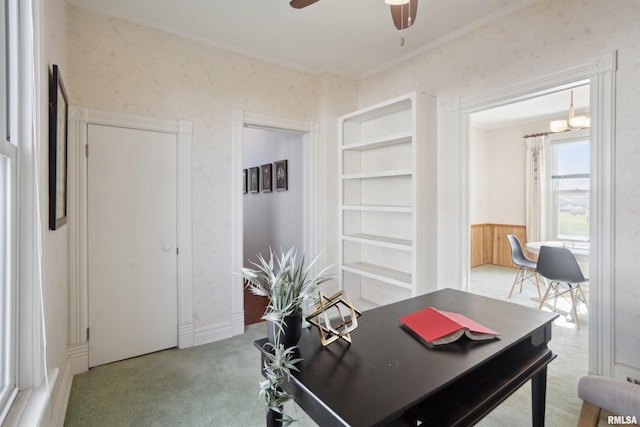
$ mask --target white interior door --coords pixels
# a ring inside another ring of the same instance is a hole
[[[89,365],[94,366],[176,346],[177,340],[176,157],[176,135],[166,133],[91,124],[88,128],[88,280],[89,302]]]

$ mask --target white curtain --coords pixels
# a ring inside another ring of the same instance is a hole
[[[48,405],[50,386],[46,359],[47,355],[43,279],[43,255],[42,212],[47,212],[45,207],[40,204],[46,197],[40,185],[46,182],[46,178],[41,176],[41,172],[46,170],[46,140],[42,131],[42,122],[48,120],[39,114],[40,105],[48,101],[46,88],[40,88],[40,67],[38,39],[39,3],[31,0],[19,0],[19,51],[20,57],[18,86],[18,95],[21,102],[18,114],[19,138],[19,186],[21,215],[20,240],[24,245],[20,255],[20,336],[23,343],[20,348],[20,357],[19,388],[28,395],[30,409],[21,415],[20,425],[27,425],[34,420],[41,420]]]
[[[526,148],[526,232],[527,242],[540,241],[544,239],[544,234],[545,225],[544,220],[545,212],[544,181],[545,171],[544,136],[538,136],[525,138]]]

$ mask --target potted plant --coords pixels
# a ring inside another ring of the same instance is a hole
[[[325,274],[329,267],[325,268],[312,278],[311,271],[318,258],[305,267],[304,255],[298,264],[296,251],[292,248],[286,252],[282,251],[276,256],[270,248],[268,261],[259,253],[257,263],[252,263],[257,269],[243,268],[241,274],[252,294],[268,297],[268,304],[262,319],[267,321],[268,342],[264,345],[271,347],[271,355],[265,359],[263,368],[264,380],[260,382],[259,395],[267,411],[267,426],[274,427],[289,424],[294,420],[284,412],[283,404],[294,397],[281,387],[288,381],[292,370],[298,370],[294,365],[303,359],[295,358],[296,346],[301,334],[302,324],[302,306],[305,301],[314,300],[319,285],[331,279]]]
[[[284,410],[284,404],[294,397],[281,387],[288,381],[291,374],[291,370],[298,370],[294,365],[302,359],[294,358],[296,347],[286,348],[278,342],[275,344],[267,343],[264,345],[272,347],[272,355],[266,358],[263,367],[264,380],[259,383],[259,396],[267,412],[267,427],[276,427],[288,425],[295,420],[289,416]],[[279,341],[279,334],[276,340]]]
[[[296,345],[300,337],[302,324],[302,306],[305,301],[315,300],[319,285],[333,278],[325,274],[329,267],[325,268],[312,278],[311,271],[318,258],[315,258],[306,268],[304,255],[298,263],[297,251],[292,248],[285,252],[283,250],[276,256],[270,248],[268,262],[262,255],[258,253],[258,262],[251,263],[258,269],[242,268],[242,276],[246,281],[246,285],[253,294],[268,297],[268,304],[262,319],[267,320],[267,331],[270,343],[275,344],[276,334],[281,336],[280,342],[287,348]]]

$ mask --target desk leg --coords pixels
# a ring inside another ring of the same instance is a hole
[[[547,368],[546,366],[531,378],[532,392],[532,427],[543,427],[545,423],[546,390],[547,374]]]

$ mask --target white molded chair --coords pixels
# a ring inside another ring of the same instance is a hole
[[[528,280],[536,286],[538,292],[539,300],[542,301],[542,295],[539,282],[539,278],[536,271],[537,262],[530,259],[524,254],[521,243],[516,235],[507,235],[511,248],[512,262],[519,267],[518,271],[515,278],[509,294],[510,299],[517,284],[520,283],[520,292],[522,292],[524,282]]]
[[[563,247],[541,246],[537,263],[536,271],[547,280],[547,288],[545,294],[541,300],[539,309],[543,307],[545,301],[553,297],[554,299],[553,310],[555,311],[558,297],[568,293],[571,301],[571,311],[577,328],[579,329],[577,306],[579,299],[587,305],[589,305],[579,284],[587,282],[574,255],[569,249]],[[550,296],[552,289],[554,294]]]

